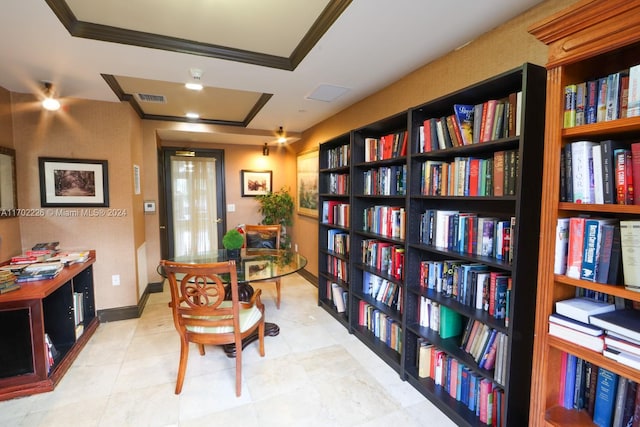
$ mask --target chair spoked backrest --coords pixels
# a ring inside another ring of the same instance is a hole
[[[235,261],[203,264],[188,264],[163,260],[161,262],[170,286],[172,312],[175,326],[180,336],[181,350],[175,393],[180,395],[185,376],[190,341],[197,344],[200,354],[205,355],[204,345],[214,345],[235,344],[236,352],[236,395],[241,396],[242,339],[258,330],[260,356],[264,356],[264,306],[260,300],[260,290],[255,291],[250,302],[239,301],[237,275]],[[231,287],[231,300],[225,300],[226,287]]]
[[[255,248],[268,249],[280,249],[280,238],[282,229],[281,225],[253,225],[247,224],[245,227],[245,240],[247,249]],[[276,290],[276,305],[278,309],[280,308],[281,296],[281,282],[279,277],[275,279],[268,279],[265,281],[271,281],[275,282]]]

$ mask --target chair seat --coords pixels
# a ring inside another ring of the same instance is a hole
[[[241,308],[239,311],[239,318],[240,332],[244,333],[256,324],[262,318],[262,312],[254,305],[249,308]],[[200,326],[186,326],[187,330],[194,333],[205,333],[216,334],[233,333],[233,326],[206,327]],[[233,316],[230,315],[226,316],[184,316],[189,318],[216,320],[229,319]],[[232,304],[231,301],[223,301],[220,305],[221,308],[230,308]]]

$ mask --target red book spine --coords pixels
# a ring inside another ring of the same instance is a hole
[[[631,144],[632,161],[633,186],[634,194],[634,205],[640,205],[640,196],[638,196],[638,191],[640,191],[640,141],[635,143]]]

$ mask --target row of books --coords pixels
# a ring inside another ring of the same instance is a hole
[[[521,92],[510,93],[506,98],[488,100],[482,103],[470,105],[464,104],[455,104],[453,113],[445,116],[426,119],[419,128],[417,152],[421,153],[486,142],[502,138],[517,136],[520,134],[520,116]]]
[[[362,290],[363,294],[371,297],[371,298],[399,311],[401,310],[402,290],[402,286],[396,283],[371,273],[365,271],[363,273]]]
[[[561,152],[560,189],[560,201],[579,203],[640,205],[640,197],[636,197],[636,189],[640,188],[640,142],[630,143],[615,140],[591,141],[583,140],[573,142],[565,145]]]
[[[363,209],[363,231],[377,234],[382,236],[401,239],[405,238],[406,219],[405,208],[399,206],[377,205]]]
[[[640,395],[637,383],[588,361],[565,352],[563,352],[561,358],[561,366],[558,405],[569,409],[584,410],[592,417],[594,424],[601,426],[636,426],[640,417]]]
[[[385,166],[368,170],[362,172],[363,176],[363,195],[406,195],[407,168],[405,163],[404,165]]]
[[[509,303],[511,288],[511,275],[505,272],[491,271],[485,264],[464,262],[459,260],[430,260],[420,262],[419,284],[422,288],[434,290],[446,297],[450,297],[460,303],[486,312],[494,318],[507,320],[509,316]]]
[[[332,275],[342,281],[348,282],[349,274],[349,265],[348,261],[332,256],[327,256],[327,273]]]
[[[515,150],[502,150],[494,152],[490,158],[458,157],[449,162],[436,160],[428,160],[421,164],[421,194],[432,196],[480,196],[484,197],[491,196],[498,197],[516,195],[517,180],[519,173],[519,152]]]
[[[376,337],[390,348],[401,354],[402,352],[402,329],[399,322],[391,318],[386,314],[372,305],[362,300],[359,301],[358,322],[359,325],[365,327]]]
[[[400,131],[377,138],[371,137],[364,138],[364,161],[368,162],[391,159],[399,157],[406,156],[408,135],[407,131]]]
[[[401,280],[404,276],[404,266],[405,252],[402,246],[374,239],[364,239],[361,243],[361,259],[364,264],[374,268],[387,275]]]
[[[565,86],[564,123],[565,128],[631,117],[640,115],[640,65],[636,65],[629,68],[583,82],[569,84]]]
[[[450,356],[443,350],[423,339],[418,339],[418,376],[422,378],[429,378],[433,380],[436,386],[442,387],[446,393],[464,405],[479,418],[479,421],[487,425],[502,427],[506,425],[504,391],[499,385],[487,378],[481,376],[455,358]]]
[[[500,383],[504,383],[504,375],[506,359],[507,343],[508,338],[507,335],[492,328],[478,320],[469,319],[463,337],[461,341],[460,348],[473,357],[479,368],[487,370],[495,370],[494,375],[494,379]]]
[[[328,183],[327,189],[330,194],[341,195],[347,195],[350,187],[350,175],[342,173],[331,173],[327,175]]]
[[[45,261],[57,254],[60,248],[58,240],[53,242],[43,242],[37,243],[29,250],[24,251],[23,254],[12,256],[10,260],[10,264],[28,264]]]
[[[554,274],[563,274],[572,278],[607,284],[624,284],[628,290],[640,291],[640,266],[637,261],[637,255],[640,250],[640,220],[623,220],[595,217],[572,217],[557,219],[556,246],[554,268]]]
[[[467,213],[454,210],[440,210],[428,209],[420,216],[419,235],[420,243],[448,250],[482,256],[492,257],[498,260],[512,262],[514,241],[512,236],[515,225],[515,216],[508,219],[480,216],[473,212]]]
[[[349,227],[350,209],[350,205],[341,201],[331,200],[326,200],[322,202],[322,223],[337,225],[344,227]]]
[[[338,229],[328,229],[327,232],[327,249],[335,253],[348,257],[350,250],[350,237],[349,233],[343,231]]]
[[[346,144],[334,148],[328,149],[326,152],[327,167],[332,168],[345,167],[349,165],[350,161],[350,145]]]
[[[334,282],[327,282],[328,287],[327,291],[327,295],[330,295],[335,307],[337,312],[341,313],[345,313],[348,305],[348,291],[342,288],[338,283]]]
[[[421,295],[417,316],[418,324],[433,331],[443,339],[458,337],[462,332],[462,318],[460,314],[446,306]]]

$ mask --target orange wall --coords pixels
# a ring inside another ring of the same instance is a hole
[[[66,216],[79,212],[74,208],[46,209],[43,217],[21,217],[21,246],[24,251],[40,241],[59,241],[63,249],[96,249],[97,261],[94,267],[96,305],[98,309],[135,305],[138,301],[135,247],[145,237],[135,227],[143,222],[141,210],[138,206],[134,207],[132,157],[141,134],[140,122],[129,104],[65,99],[65,108],[55,113],[44,111],[32,95],[13,93],[12,97],[14,138],[17,153],[18,205],[24,209],[40,209],[38,156],[108,160],[109,197],[110,207],[99,209],[100,217],[78,216]],[[112,286],[112,275],[120,275],[121,286]],[[116,212],[124,215],[115,217],[108,216]],[[136,155],[136,161],[141,160],[140,155]]]
[[[21,248],[20,233],[20,222],[18,217],[4,217],[0,216],[0,260],[5,260],[20,252]],[[0,146],[14,149],[11,100],[11,94],[5,89],[0,87]]]
[[[528,26],[557,11],[565,8],[577,0],[550,0],[530,10],[475,40],[463,48],[428,64],[378,92],[305,131],[301,140],[294,144],[295,151],[300,152],[315,148],[321,143],[347,132],[437,98],[528,62],[544,65],[547,58],[547,48],[527,32]],[[317,221],[307,218],[299,217],[294,226],[294,234],[308,236],[300,244],[300,252],[316,255],[309,260],[307,268],[312,274],[317,274]],[[354,216],[361,213],[351,212]]]

